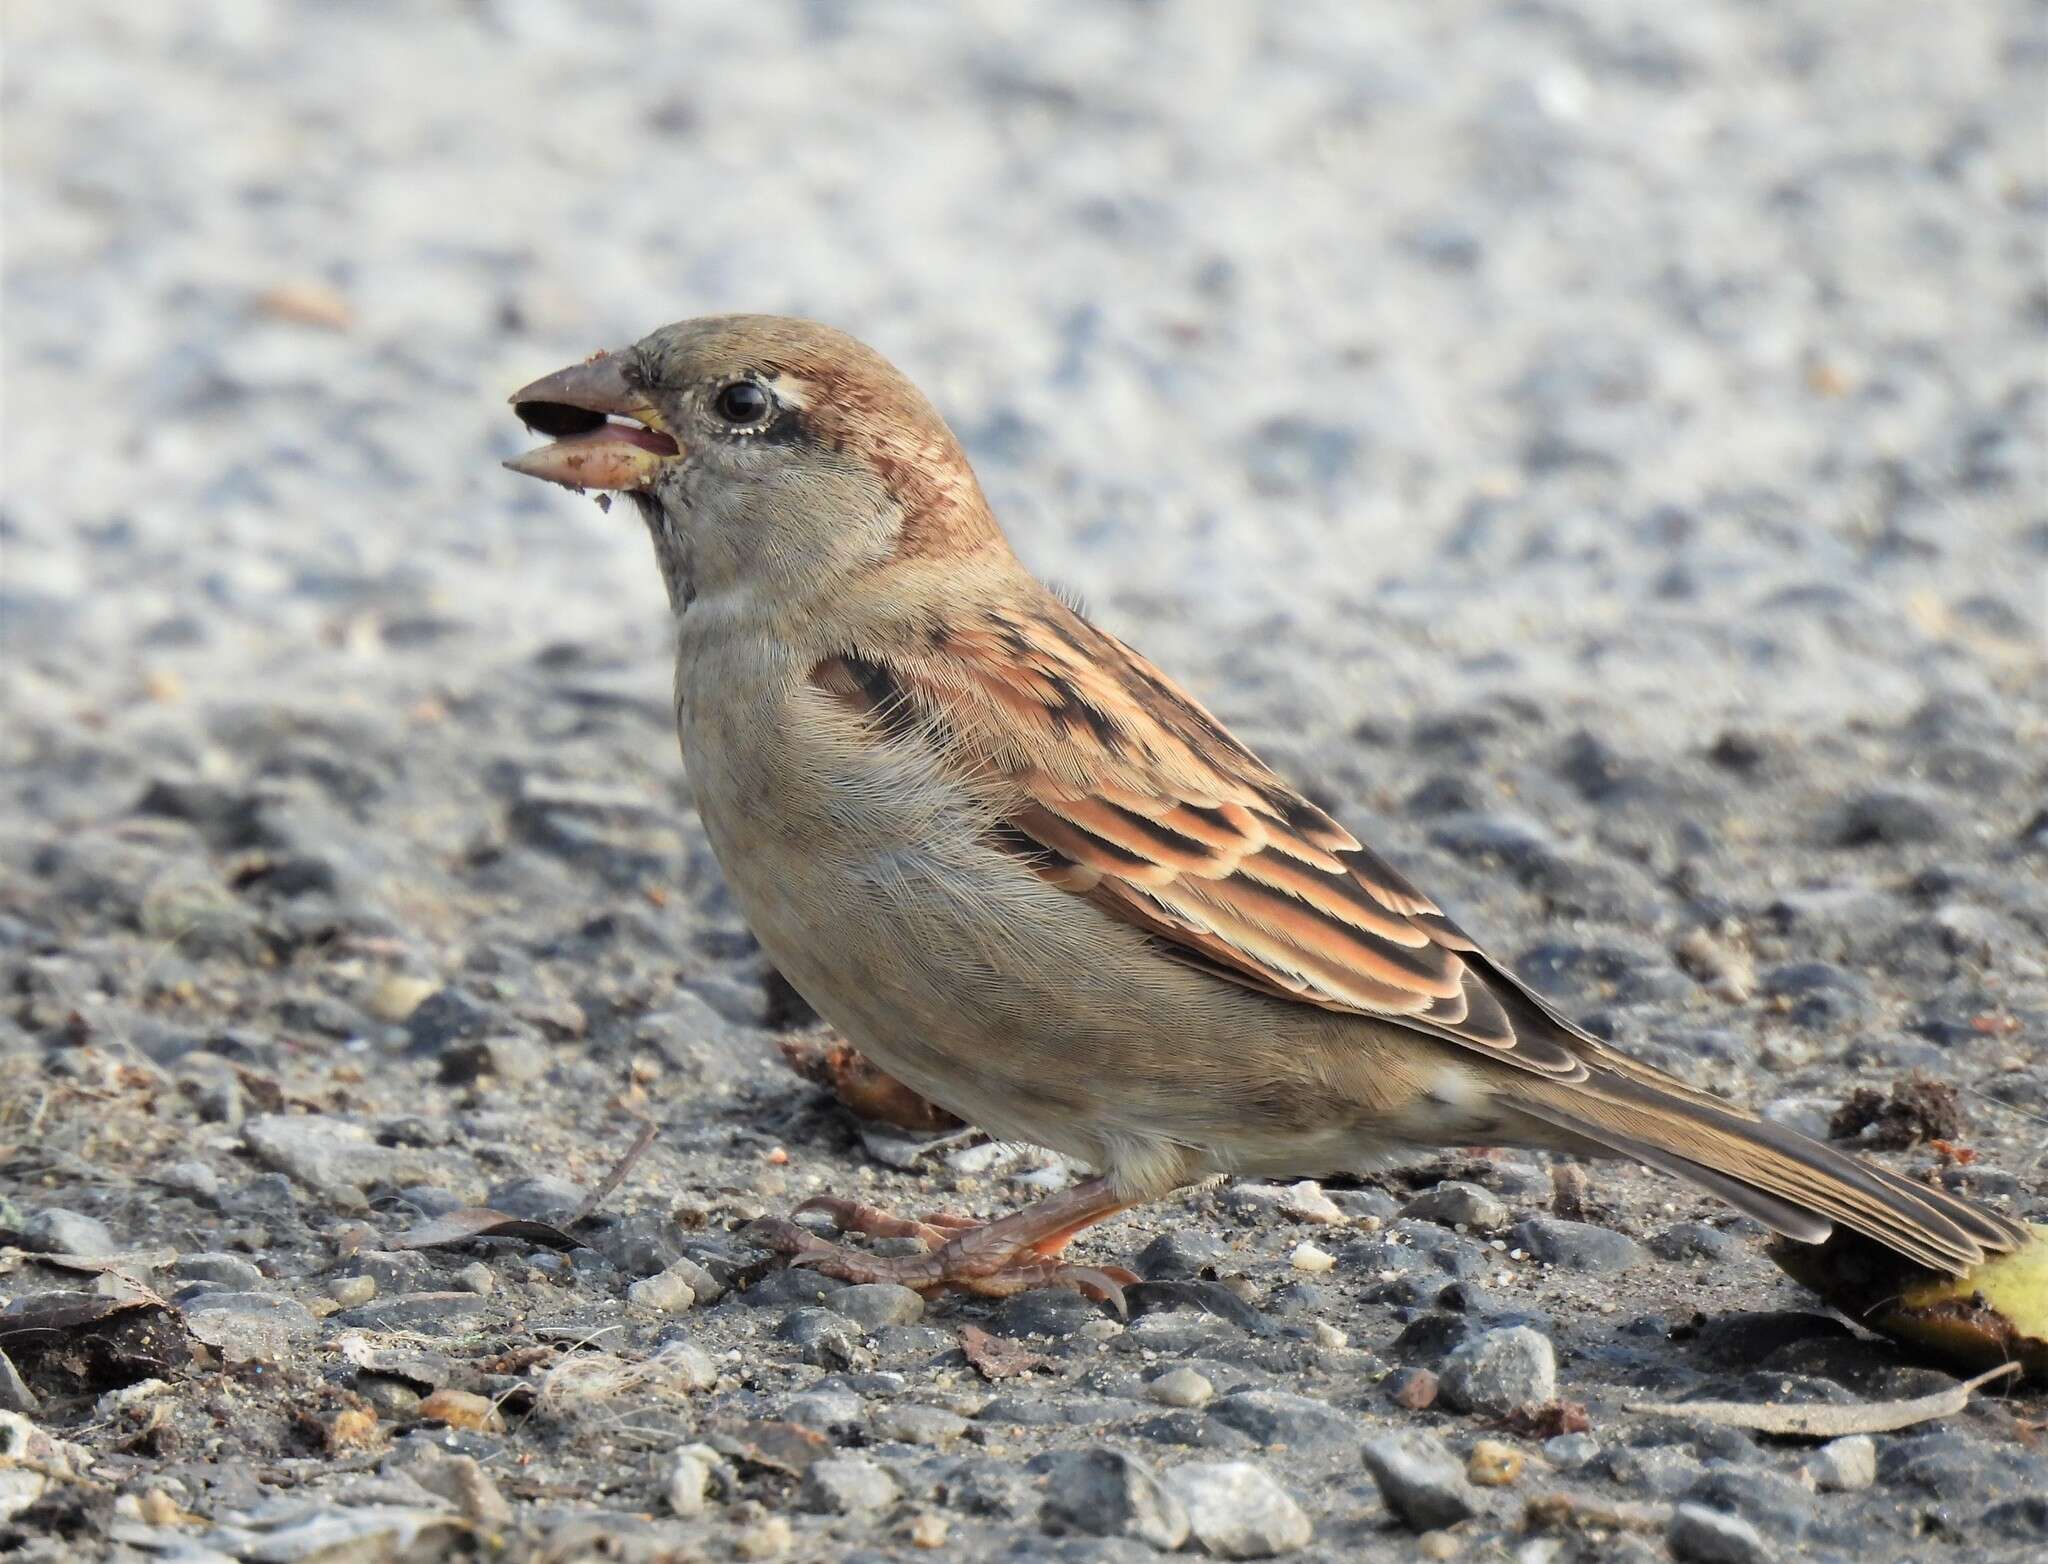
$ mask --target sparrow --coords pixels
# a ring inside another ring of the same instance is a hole
[[[1812,1140],[1658,1070],[1589,1033],[1513,973],[1381,856],[1266,765],[1170,677],[1039,582],[1013,554],[955,435],[919,389],[874,351],[836,329],[793,318],[736,314],[685,321],[527,385],[510,399],[519,419],[554,442],[506,463],[515,473],[630,497],[646,526],[676,624],[675,719],[702,827],[764,952],[826,1020],[903,1083],[994,1136],[1047,1146],[1098,1171],[1065,1191],[983,1225],[947,1215],[916,1221],[834,1196],[807,1203],[844,1232],[920,1237],[926,1253],[878,1253],[775,1219],[763,1229],[773,1246],[838,1278],[994,1294],[1062,1284],[1117,1303],[1130,1271],[1065,1261],[1071,1238],[1112,1214],[1221,1175],[1298,1178],[1373,1167],[1413,1150],[1493,1144],[1631,1159],[1692,1182],[1788,1238],[1815,1245],[1840,1225],[1932,1270],[1960,1274],[2027,1237],[2015,1220]]]

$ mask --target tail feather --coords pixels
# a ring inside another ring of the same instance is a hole
[[[1961,1275],[1994,1254],[2016,1249],[2028,1236],[2021,1225],[1948,1192],[1910,1180],[1775,1124],[1714,1106],[1696,1094],[1665,1093],[1640,1076],[1602,1071],[1567,1087],[1517,1081],[1513,1097],[1517,1108],[1552,1128],[1697,1183],[1776,1231],[1802,1242],[1819,1243],[1837,1222],[1929,1268]]]

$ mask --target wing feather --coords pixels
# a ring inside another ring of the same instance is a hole
[[[929,654],[885,663],[880,653],[854,648],[813,673],[813,683],[851,704],[893,714],[906,704],[992,804],[996,839],[1043,877],[1152,935],[1168,953],[1247,988],[1319,1007],[1400,1021],[1545,1076],[1579,1079],[1598,1044],[1529,995],[1389,864],[1282,780],[1156,667],[1049,596],[961,624],[956,614],[912,640]]]

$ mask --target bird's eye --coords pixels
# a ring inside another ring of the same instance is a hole
[[[746,428],[756,426],[766,421],[772,409],[772,399],[765,389],[752,380],[738,380],[726,385],[716,393],[713,403],[714,410],[719,418],[736,428]]]

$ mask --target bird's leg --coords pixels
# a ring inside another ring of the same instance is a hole
[[[837,1217],[843,1208],[849,1216],[884,1219],[892,1235],[938,1236],[941,1241],[929,1254],[909,1256],[877,1256],[823,1241],[791,1221],[775,1219],[756,1224],[753,1232],[771,1247],[792,1257],[791,1262],[854,1283],[892,1282],[928,1293],[950,1288],[998,1298],[1042,1286],[1067,1286],[1108,1302],[1124,1313],[1121,1288],[1140,1279],[1125,1268],[1069,1266],[1056,1258],[1074,1235],[1135,1203],[1116,1192],[1107,1179],[1098,1177],[991,1223],[943,1230],[935,1224],[910,1223],[852,1202],[812,1202]]]

